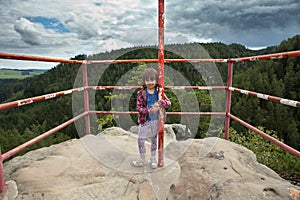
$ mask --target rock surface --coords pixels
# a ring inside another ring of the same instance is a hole
[[[266,199],[274,200],[289,199],[288,187],[294,187],[287,181],[281,178],[269,168],[256,162],[256,156],[246,148],[225,140],[213,137],[200,140],[194,140],[178,141],[170,139],[164,150],[164,167],[153,170],[148,166],[137,168],[131,166],[130,162],[138,157],[137,150],[137,136],[119,128],[112,128],[98,135],[89,135],[79,139],[70,140],[59,144],[33,151],[4,163],[4,168],[8,190],[4,198],[9,200],[34,199],[79,199],[113,199],[129,200],[138,199],[142,200],[155,199],[161,200],[184,199],[202,199],[206,200],[219,199],[228,199],[232,200],[249,199],[257,200]]]

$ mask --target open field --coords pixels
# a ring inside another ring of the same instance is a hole
[[[45,72],[47,70],[31,69],[27,70],[9,69],[0,69],[0,79],[23,79],[25,78],[34,76],[39,75]]]

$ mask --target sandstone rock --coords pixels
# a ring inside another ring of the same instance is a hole
[[[106,135],[116,136],[129,135],[132,133],[127,131],[126,131],[123,129],[119,127],[110,127],[112,128],[108,128],[101,132],[100,134],[108,134]]]
[[[30,152],[22,156],[18,156],[4,163],[4,167],[6,182],[12,184],[9,188],[5,200],[38,199],[79,199],[118,199],[122,200],[143,199],[157,199],[161,200],[184,199],[228,199],[232,200],[249,199],[257,200],[266,199],[288,199],[288,187],[295,187],[285,180],[281,178],[273,171],[267,167],[256,162],[256,156],[246,148],[219,138],[207,138],[199,140],[191,139],[184,141],[171,141],[164,150],[165,158],[165,166],[152,171],[148,165],[143,168],[136,168],[131,166],[129,162],[138,157],[136,134],[112,134],[116,136],[107,134],[89,135],[79,139],[75,139]],[[219,157],[222,150],[223,156]]]
[[[129,130],[129,132],[136,134],[138,134],[139,126],[131,126]]]
[[[195,137],[194,136],[191,132],[187,127],[186,125],[178,124],[171,124],[173,130],[176,136],[176,139],[180,141],[181,140],[185,140],[191,138]]]

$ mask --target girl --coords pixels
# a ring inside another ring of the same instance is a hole
[[[153,169],[157,168],[156,152],[157,146],[158,124],[158,115],[160,110],[163,112],[165,108],[169,108],[172,104],[165,94],[164,100],[158,100],[158,85],[157,87],[158,79],[158,74],[156,70],[152,68],[149,68],[144,71],[142,78],[143,89],[137,93],[137,101],[136,108],[139,114],[138,117],[139,130],[138,135],[138,145],[140,157],[139,159],[132,162],[133,166],[140,167],[144,166],[146,162],[145,161],[145,155],[146,151],[145,146],[145,140],[149,131],[151,131],[151,153],[150,164]]]

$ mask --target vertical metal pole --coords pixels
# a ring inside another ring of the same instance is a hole
[[[224,135],[224,139],[228,140],[229,138],[229,133],[230,121],[230,117],[229,115],[231,111],[231,97],[232,93],[229,89],[232,85],[233,67],[233,63],[229,58],[228,62],[228,66],[227,83],[227,87],[226,104],[226,111],[225,126]]]
[[[159,31],[158,38],[159,42],[158,43],[159,46],[158,51],[158,75],[159,95],[159,99],[164,99],[164,0],[158,0],[158,33]],[[163,167],[164,165],[164,116],[160,116],[159,118],[158,125],[158,165],[159,167]]]
[[[3,160],[1,152],[1,147],[0,150],[0,196],[1,198],[2,194],[6,192],[6,187],[4,175],[3,164]]]
[[[87,69],[86,61],[84,61],[82,65],[83,82],[84,90],[84,102],[85,112],[89,112],[89,103],[88,88],[87,90],[88,86],[88,82]],[[89,135],[90,133],[90,115],[88,115],[90,114],[86,115],[85,119],[86,123],[86,134]]]

